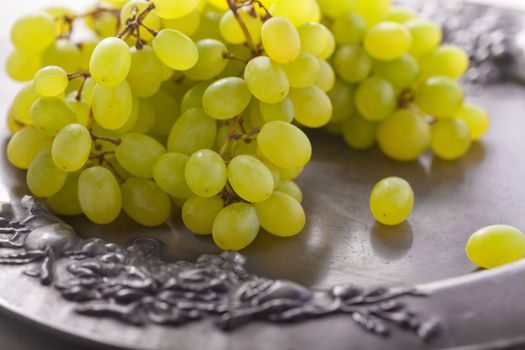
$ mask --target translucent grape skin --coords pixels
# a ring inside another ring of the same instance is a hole
[[[64,184],[60,190],[55,194],[47,199],[47,202],[55,214],[56,213],[62,215],[70,216],[74,216],[82,214],[82,210],[78,198],[78,180],[81,172],[79,171],[72,173],[68,174],[67,178]]]
[[[246,36],[242,30],[237,19],[231,10],[228,10],[222,17],[219,26],[220,32],[225,41],[231,44],[242,44],[246,42]],[[243,20],[244,24],[247,29],[253,44],[258,45],[261,40],[261,34],[262,22],[258,16],[253,17],[248,8],[240,8],[237,12],[238,16]]]
[[[334,35],[335,40],[338,45],[360,44],[365,35],[366,31],[366,23],[363,18],[356,14],[351,12],[347,12],[341,16],[338,16],[334,21],[331,28]]]
[[[160,88],[162,81],[162,71],[161,64],[154,51],[149,46],[145,46],[141,49],[132,48],[130,51],[131,55],[131,64],[126,79],[135,97],[146,98],[153,96]]]
[[[206,90],[203,96],[203,108],[206,113],[212,117],[219,120],[225,120],[230,119],[238,115],[244,111],[251,101],[251,94],[247,84],[243,79],[235,77],[230,77],[221,79],[210,85]]]
[[[435,51],[423,59],[421,65],[421,79],[423,80],[435,76],[445,76],[455,80],[464,75],[468,68],[470,60],[467,54],[459,47],[452,45],[443,45],[435,50]]]
[[[388,177],[378,182],[374,187],[370,196],[370,209],[375,219],[382,224],[391,226],[398,225],[405,221],[410,215],[413,209],[414,203],[414,193],[409,183],[404,179],[397,177]]]
[[[397,102],[394,88],[389,82],[378,77],[372,77],[360,84],[355,93],[355,100],[356,106],[361,115],[365,118],[372,121],[378,121],[384,119],[394,111]]]
[[[201,108],[192,108],[183,113],[175,123],[170,132],[167,144],[168,150],[171,152],[178,152],[190,156],[197,151],[201,149],[210,149],[214,145],[217,131],[217,124],[215,120],[207,115]]]
[[[185,226],[192,232],[201,235],[212,235],[213,226],[215,219],[219,213],[224,207],[224,201],[219,196],[215,196],[208,198],[193,196],[185,202],[182,208],[182,219]]]
[[[38,100],[41,96],[36,91],[32,83],[28,83],[21,88],[15,96],[14,100],[12,104],[12,112],[15,119],[19,122],[23,124],[28,125],[32,124],[30,114],[31,108],[34,102]]]
[[[343,137],[345,141],[351,148],[359,150],[365,150],[375,145],[378,126],[377,122],[367,120],[358,115],[353,115],[343,122],[342,129]]]
[[[417,59],[421,59],[434,51],[440,44],[443,36],[441,28],[433,22],[422,19],[413,19],[405,23],[405,25],[411,33],[412,40],[412,44],[409,51],[410,54]]]
[[[99,125],[108,130],[116,130],[124,126],[129,119],[131,115],[133,104],[133,97],[128,82],[124,81],[122,83],[112,88],[107,88],[97,84],[94,88],[92,100],[92,108],[93,116]]]
[[[290,180],[282,180],[279,185],[276,189],[276,191],[282,192],[288,194],[300,203],[301,203],[303,199],[303,195],[301,190],[299,186],[294,182]]]
[[[253,242],[259,232],[260,226],[259,220],[255,209],[252,205],[245,203],[234,203],[222,209],[216,217],[213,225],[212,232],[214,242],[222,249],[235,251],[243,249]]]
[[[118,161],[126,171],[137,177],[150,178],[153,176],[153,168],[156,162],[166,151],[165,147],[160,143],[150,136],[136,133],[131,133],[122,137],[121,142],[114,151]]]
[[[193,68],[197,64],[199,57],[199,51],[195,43],[186,35],[178,31],[171,29],[162,29],[156,36],[151,43],[156,54],[162,62],[171,68],[176,70],[183,71]]]
[[[347,45],[339,48],[335,55],[334,66],[336,71],[343,80],[350,83],[356,83],[362,81],[368,77],[372,68],[372,61],[366,52],[362,48],[357,45]]]
[[[228,61],[224,56],[224,54],[227,50],[224,44],[218,40],[208,39],[197,41],[198,57],[199,57],[197,63],[190,69],[183,73],[191,79],[198,81],[203,81],[211,79],[221,74],[226,67]]]
[[[34,158],[42,151],[47,148],[51,147],[52,143],[52,137],[42,132],[33,126],[26,126],[15,133],[11,138],[7,146],[7,156],[10,163],[21,169],[28,169]]]
[[[156,162],[153,169],[153,177],[158,186],[165,192],[170,195],[177,198],[186,199],[192,197],[193,193],[188,186],[185,179],[185,170],[189,157],[180,153],[166,153],[159,158]]]
[[[438,77],[434,77],[427,80],[419,86],[415,96],[415,104],[426,113],[437,118],[444,118],[452,116],[462,105],[464,99],[464,95],[463,91],[457,82],[447,77],[440,76]]]
[[[113,174],[107,168],[100,166],[95,166],[83,171],[80,175],[78,182],[78,199],[83,212],[92,222],[102,225],[112,223],[119,215],[122,208],[122,197],[119,185]]]
[[[439,157],[446,160],[454,160],[459,158],[466,154],[470,147],[471,143],[470,131],[465,123],[461,119],[455,118],[444,118],[437,121],[431,128],[431,147],[433,152]]]
[[[375,61],[373,64],[373,68],[376,75],[388,81],[397,89],[404,89],[413,86],[417,81],[420,71],[418,62],[409,54],[405,53],[398,59],[390,61]]]
[[[293,103],[295,112],[295,120],[304,125],[311,128],[318,128],[326,125],[331,119],[333,110],[331,102],[327,94],[318,87],[313,85],[303,89],[292,89],[288,95]]]
[[[477,141],[486,133],[488,129],[490,124],[490,120],[488,115],[486,111],[476,105],[465,103],[458,111],[454,113],[454,117],[462,120],[467,126],[470,132],[472,142],[473,141]]]
[[[83,126],[79,124],[69,124],[60,130],[53,141],[52,148],[52,159],[56,166],[63,171],[68,172],[74,172],[82,168],[86,163],[90,154],[92,146],[92,142],[90,132]]]
[[[300,48],[301,44],[299,34],[297,30],[289,20],[283,17],[275,16],[265,22],[262,28],[262,42],[266,52],[270,58],[279,63],[286,64],[293,62],[297,58],[300,53]]]
[[[222,158],[219,154],[211,150],[204,149],[196,152],[189,159],[185,169],[185,178],[186,182],[193,193],[201,197],[207,198],[212,197],[220,193],[226,184],[227,178],[227,172],[226,167]]]
[[[466,252],[469,259],[479,267],[489,269],[517,261],[525,257],[525,237],[521,231],[514,227],[506,225],[492,225],[480,229],[473,233],[467,242],[466,247]]]
[[[11,41],[18,50],[31,54],[36,54],[44,51],[54,41],[56,36],[55,29],[55,25],[53,17],[45,13],[36,13],[34,14],[26,15],[16,20],[11,29]]]
[[[75,72],[79,70],[82,62],[82,56],[80,50],[76,44],[68,40],[62,39],[56,41],[45,50],[41,58],[41,67],[50,66],[58,66],[62,68],[67,72]]]
[[[169,19],[176,18],[180,18],[185,16],[189,14],[199,6],[200,2],[199,0],[171,1],[173,0],[154,0],[152,1],[155,6],[155,10],[160,17]]]
[[[264,125],[257,137],[257,142],[260,150],[264,157],[279,167],[287,169],[294,168],[304,167],[310,160],[312,151],[310,142],[307,136],[297,127],[288,123],[280,121],[273,121]]]
[[[266,56],[259,56],[249,61],[244,72],[244,78],[251,93],[258,99],[263,102],[270,104],[278,103],[284,100],[288,94],[290,86],[287,75],[281,67]]]
[[[39,153],[34,159],[28,169],[26,180],[27,186],[31,193],[37,197],[46,198],[56,194],[63,186],[67,178],[67,174],[56,167],[51,156],[51,150],[48,148]]]
[[[318,59],[320,70],[318,78],[315,83],[315,85],[325,92],[328,92],[332,90],[335,84],[336,78],[335,72],[330,63],[324,60]]]
[[[27,81],[31,80],[41,67],[40,61],[40,57],[35,55],[26,53],[21,51],[15,50],[9,54],[6,63],[5,67],[6,71],[11,78],[15,80],[20,82]]]
[[[292,62],[281,67],[285,72],[289,82],[290,87],[295,88],[307,88],[316,82],[319,77],[320,71],[320,65],[317,58],[313,55],[307,52],[301,52],[297,58]]]
[[[111,37],[102,40],[95,49],[90,60],[90,70],[91,76],[98,84],[107,88],[115,87],[123,82],[127,76],[131,66],[131,54],[128,45],[121,39],[115,37]]]
[[[371,28],[366,34],[364,40],[364,46],[367,53],[375,59],[388,61],[398,58],[409,50],[412,44],[412,39],[410,31],[404,26],[398,23],[392,22],[383,22]]]
[[[295,112],[294,106],[292,101],[288,97],[279,103],[273,104],[268,104],[261,102],[259,104],[259,108],[262,116],[266,122],[278,120],[290,123],[293,121]]]
[[[123,211],[136,222],[144,226],[151,227],[159,226],[165,223],[168,219],[171,213],[172,205],[169,196],[159,188],[157,184],[152,180],[133,177],[125,181],[121,186]]]
[[[301,45],[301,50],[305,52],[309,53],[315,56],[319,56],[325,50],[328,43],[328,36],[333,35],[323,24],[319,23],[312,22],[308,22],[298,27],[298,32],[300,37]]]
[[[273,191],[274,185],[272,174],[266,165],[253,156],[245,155],[240,155],[233,158],[229,163],[227,168],[228,180],[234,191],[243,199],[249,202],[254,203],[263,201],[269,198]]]
[[[299,202],[294,198],[286,193],[277,191],[272,194],[272,196],[265,201],[254,204],[258,216],[262,227],[268,232],[279,237],[290,237],[299,233],[305,226],[306,219],[304,210]]]
[[[66,71],[60,67],[54,66],[49,66],[43,68],[37,72],[34,78],[34,84],[36,92],[43,96],[47,96],[50,97],[59,95],[63,93],[66,89],[69,82],[68,76]]]
[[[76,121],[76,117],[74,113],[66,104],[63,100],[53,97],[43,97],[35,102],[32,106],[30,114],[33,125],[41,131],[50,136],[56,135],[63,127]]]

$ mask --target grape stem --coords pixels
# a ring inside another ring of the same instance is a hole
[[[249,47],[254,57],[258,56],[260,54],[260,50],[257,49],[252,38],[246,25],[246,24],[243,19],[240,15],[238,11],[243,5],[239,6],[235,5],[234,0],[227,0],[228,5],[239,25],[246,39],[248,47]]]
[[[91,137],[93,141],[103,141],[111,143],[118,146],[119,145],[122,143],[121,139],[107,137],[99,136],[96,135],[91,132],[90,133]]]
[[[76,19],[91,17],[95,18],[99,17],[102,13],[110,13],[116,17],[118,22],[120,22],[120,10],[101,6],[100,6],[88,12],[82,14],[76,15],[72,15],[66,14],[62,16],[56,16],[54,20],[61,20],[62,22],[61,34],[59,36],[60,39],[70,39],[73,29],[73,24]],[[120,24],[118,23],[117,29]]]
[[[244,63],[247,63],[247,60],[228,51],[224,51],[222,55],[224,57],[222,58],[233,60],[240,61]]]
[[[154,29],[150,28],[143,23],[144,18],[155,8],[155,4],[151,3],[141,13],[137,14],[138,10],[136,6],[132,8],[132,13],[131,17],[127,20],[125,28],[116,36],[119,38],[124,38],[133,33],[137,40],[135,46],[139,50],[144,47],[144,42],[140,36],[140,28],[142,27],[149,31],[154,37],[158,34]]]
[[[73,79],[81,77],[85,79],[86,79],[91,76],[89,72],[76,71],[78,72],[70,73],[68,74],[68,78],[69,80],[73,80]]]
[[[239,6],[240,7],[248,6],[252,6],[253,4],[257,4],[265,13],[265,18],[262,20],[265,21],[273,17],[270,12],[262,2],[258,0],[251,0]]]
[[[226,139],[221,148],[219,152],[219,153],[222,157],[226,151],[229,144],[232,139],[232,135],[236,132],[237,127],[241,124],[242,117],[239,114],[231,123],[227,139]]]

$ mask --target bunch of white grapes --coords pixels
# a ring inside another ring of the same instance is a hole
[[[238,250],[250,245],[262,228],[275,236],[288,237],[298,234],[306,223],[301,190],[294,181],[311,159],[311,143],[302,128],[325,128],[343,134],[349,145],[362,150],[377,142],[386,155],[399,160],[414,160],[431,146],[436,155],[450,160],[459,157],[485,132],[489,119],[481,109],[463,103],[463,92],[456,81],[468,67],[468,58],[458,47],[440,46],[441,30],[407,10],[391,7],[387,0],[106,0],[85,13],[77,15],[66,8],[51,8],[17,19],[10,34],[15,49],[7,61],[7,71],[14,79],[27,82],[16,95],[7,119],[12,134],[6,156],[14,166],[27,170],[27,187],[35,196],[46,199],[53,210],[60,215],[84,215],[97,224],[110,224],[124,211],[131,219],[145,226],[160,226],[169,219],[173,206],[181,208],[182,222],[195,234],[212,235],[216,244],[224,250]],[[92,32],[92,38],[74,43],[71,37],[78,23],[83,21]]]

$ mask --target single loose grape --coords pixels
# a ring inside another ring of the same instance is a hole
[[[320,65],[318,59],[313,55],[307,52],[301,52],[297,58],[291,63],[283,65],[282,68],[285,72],[291,88],[305,88],[310,86],[316,82],[319,77],[320,71]]]
[[[282,192],[288,194],[300,203],[302,202],[303,196],[302,192],[299,186],[294,182],[290,180],[282,180],[276,190],[277,191]]]
[[[163,191],[176,198],[187,199],[194,195],[186,183],[185,176],[185,168],[188,161],[189,157],[180,153],[166,153],[159,158],[155,164],[153,170],[153,177],[155,181]]]
[[[351,116],[343,122],[342,129],[343,138],[348,145],[353,149],[362,150],[372,147],[375,143],[378,126],[378,122],[370,121],[356,114]]]
[[[414,193],[409,183],[404,179],[397,177],[388,177],[378,182],[374,187],[370,196],[370,208],[373,215],[377,221],[385,225],[398,225],[405,221],[410,215],[413,209],[414,201]]]
[[[107,88],[97,84],[94,88],[92,100],[92,110],[94,118],[101,127],[108,130],[116,130],[124,126],[131,116],[133,105],[133,97],[128,82],[124,81],[122,83],[112,88]]]
[[[297,30],[291,22],[287,18],[275,16],[265,22],[262,28],[262,43],[269,57],[275,61],[282,64],[287,64],[292,62],[299,56],[301,45],[299,34]]]
[[[228,61],[224,56],[224,54],[227,50],[224,44],[218,40],[208,39],[201,40],[196,43],[198,51],[198,61],[192,68],[185,71],[184,74],[191,79],[199,81],[203,81],[211,79],[217,76],[223,72],[227,65]]]
[[[171,29],[162,29],[152,41],[153,48],[156,54],[162,62],[171,68],[176,70],[183,71],[193,68],[197,64],[199,57],[199,52],[197,46],[191,39],[181,32]]]
[[[54,213],[61,215],[72,216],[78,215],[82,214],[82,210],[78,198],[78,180],[81,172],[78,171],[73,173],[68,174],[67,178],[64,184],[60,190],[55,194],[47,199],[47,202]]]
[[[113,222],[120,214],[122,207],[122,197],[119,185],[113,174],[107,168],[100,166],[95,166],[83,171],[80,176],[78,182],[78,199],[83,212],[93,222],[101,225]]]
[[[232,44],[241,44],[245,43],[247,39],[236,17],[230,9],[222,17],[219,26],[220,33],[226,42]],[[253,44],[258,45],[261,40],[261,34],[262,22],[258,16],[253,16],[249,8],[240,8],[237,12],[238,15],[244,23],[244,25],[248,32]]]
[[[55,25],[53,17],[46,13],[36,13],[34,14],[26,15],[16,20],[11,29],[11,41],[18,50],[31,54],[35,54],[43,52],[56,39]]]
[[[429,124],[425,121],[423,116],[416,112],[409,109],[400,109],[382,121],[379,125],[377,133],[377,137],[380,148],[389,157],[399,161],[411,161],[416,159],[426,151],[430,145],[431,134]]]
[[[463,91],[457,82],[447,77],[440,77],[431,78],[425,81],[416,92],[415,99],[415,104],[426,113],[437,118],[443,118],[452,116],[462,105],[464,99],[464,95]]]
[[[251,59],[246,66],[244,73],[244,78],[251,93],[258,99],[263,102],[271,104],[282,102],[287,97],[290,86],[287,75],[282,68],[268,57],[264,56],[258,56],[258,57]]]
[[[274,104],[268,104],[261,102],[259,104],[259,108],[262,116],[266,122],[278,120],[291,123],[293,121],[295,112],[293,103],[292,103],[291,99],[287,98],[282,101],[278,103]]]
[[[472,141],[476,141],[480,139],[487,131],[489,127],[490,121],[489,117],[485,110],[477,106],[470,104],[464,104],[455,114],[454,112],[454,117],[463,120],[469,129]]]
[[[121,185],[123,211],[136,222],[144,226],[153,227],[159,226],[165,223],[168,219],[171,213],[172,205],[169,196],[160,189],[155,182],[151,180],[138,178],[134,177],[127,180]]]
[[[192,108],[183,113],[175,123],[171,129],[167,144],[168,150],[171,152],[177,152],[185,154],[189,156],[201,149],[210,149],[214,145],[217,131],[217,124],[215,120],[207,115],[201,108]]]
[[[201,197],[209,198],[218,194],[225,186],[227,179],[227,172],[226,167],[222,158],[219,154],[211,150],[201,150],[196,152],[191,156],[186,165],[185,174],[186,183],[187,183],[192,192]]]
[[[303,125],[312,128],[318,128],[326,125],[331,120],[333,109],[330,99],[327,94],[318,87],[313,85],[306,88],[300,89],[291,89],[289,96],[294,105],[295,115],[295,120],[296,120]]]
[[[395,91],[391,83],[378,77],[371,77],[360,84],[355,93],[355,100],[356,106],[360,114],[366,119],[373,121],[378,121],[384,119],[394,111],[397,102],[396,99]]]
[[[33,126],[26,126],[16,132],[11,138],[7,146],[7,156],[9,161],[15,166],[22,169],[28,169],[34,158],[43,150],[52,146],[52,137],[44,133]]]
[[[107,88],[115,87],[123,82],[127,76],[131,66],[131,54],[128,45],[121,39],[115,37],[111,37],[102,40],[97,46],[93,52],[90,62],[90,69],[91,77],[100,85]]]
[[[418,18],[417,19],[413,19],[405,23],[405,25],[411,33],[412,39],[412,44],[409,51],[410,54],[417,59],[420,59],[433,52],[438,47],[442,40],[443,35],[442,30],[438,25],[430,21]],[[441,73],[436,75],[442,75]]]
[[[280,121],[273,121],[264,125],[257,137],[257,141],[261,152],[269,161],[282,168],[297,168],[305,166],[310,161],[312,150],[310,142],[307,136],[297,127],[288,123]]]
[[[204,198],[196,196],[193,196],[184,203],[181,216],[184,224],[191,232],[202,235],[208,235],[212,234],[213,225],[216,217],[224,207],[224,201],[218,196],[208,198]]]
[[[445,76],[453,79],[457,79],[464,75],[468,68],[469,64],[469,58],[465,51],[458,47],[453,45],[443,45],[436,50],[422,61],[421,66],[421,79],[426,79],[433,76]]]
[[[253,156],[245,155],[240,155],[235,157],[229,162],[227,170],[228,176],[228,180],[234,191],[243,199],[249,202],[254,203],[263,201],[269,198],[273,191],[274,185],[272,174],[266,165]]]
[[[67,178],[67,174],[56,167],[52,159],[50,149],[48,148],[40,152],[34,159],[29,167],[26,178],[27,186],[31,193],[37,197],[47,198],[57,193],[63,186]]]
[[[223,120],[230,119],[238,115],[248,107],[251,99],[251,93],[245,80],[235,77],[231,77],[221,79],[210,85],[206,90],[203,96],[203,107],[205,112],[212,117],[216,119]]]
[[[251,205],[246,203],[234,203],[222,209],[217,215],[213,224],[212,233],[214,242],[223,250],[232,250],[236,251],[244,248],[251,244],[256,237],[260,229],[260,225],[255,208]]]
[[[153,176],[153,168],[156,162],[166,151],[165,147],[153,138],[149,136],[135,133],[131,133],[124,136],[115,150],[115,154],[118,161],[126,171],[137,177],[150,178]]]
[[[398,23],[392,22],[383,22],[376,25],[367,32],[364,39],[364,46],[367,53],[375,59],[388,61],[399,58],[403,54],[407,52],[410,48],[412,43],[412,39],[410,31],[404,26]]]
[[[74,113],[63,100],[55,97],[43,97],[35,102],[32,106],[30,114],[33,125],[40,130],[50,136],[56,135],[63,127],[76,121],[76,117]]]
[[[92,144],[91,136],[88,130],[83,126],[79,124],[69,124],[60,130],[53,141],[52,148],[52,159],[56,166],[63,171],[68,172],[74,172],[82,168],[86,163],[90,155]]]
[[[431,147],[433,152],[439,157],[448,160],[454,160],[459,158],[466,154],[470,147],[471,143],[470,131],[465,123],[461,119],[455,118],[445,118],[437,121],[431,128]]]
[[[141,49],[131,48],[131,65],[126,79],[130,88],[133,92],[133,95],[142,98],[152,97],[160,88],[162,81],[162,64],[153,50],[149,46],[145,46]]]
[[[335,55],[334,66],[336,71],[343,80],[350,83],[360,82],[368,77],[372,68],[372,61],[366,52],[358,45],[346,45],[339,48]]]
[[[199,6],[200,2],[199,0],[186,0],[182,1],[164,0],[154,0],[152,1],[155,6],[155,10],[160,17],[169,19],[174,18],[180,18],[185,16],[189,14],[193,11]]]
[[[18,81],[27,81],[31,80],[41,67],[40,58],[38,55],[30,54],[21,51],[15,50],[9,54],[6,63],[6,71],[11,78]]]
[[[522,259],[525,255],[525,237],[521,231],[514,227],[506,225],[492,225],[480,229],[472,234],[466,245],[466,252],[469,259],[475,264],[483,268],[493,268]]]
[[[306,220],[304,210],[299,202],[291,196],[283,192],[277,192],[279,191],[273,193],[271,197],[265,201],[258,203],[254,205],[262,227],[271,234],[282,237],[290,237],[296,235],[304,228]]]

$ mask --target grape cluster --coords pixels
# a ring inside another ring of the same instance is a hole
[[[65,8],[52,8],[17,19],[10,34],[15,49],[7,61],[7,72],[16,80],[26,82],[14,99],[7,120],[13,134],[6,152],[11,163],[27,172],[27,187],[37,197],[46,198],[52,210],[63,215],[85,215],[96,224],[109,224],[123,212],[143,226],[159,226],[167,221],[174,205],[181,208],[182,222],[195,234],[211,235],[219,248],[238,251],[252,243],[261,228],[276,236],[287,237],[298,234],[306,223],[301,190],[294,181],[311,159],[311,143],[301,128],[326,128],[331,132],[342,133],[350,146],[362,150],[377,142],[386,155],[399,160],[413,160],[431,147],[436,155],[450,160],[459,157],[487,130],[488,118],[480,108],[463,103],[463,93],[457,81],[468,66],[468,57],[456,47],[440,46],[441,30],[407,10],[390,6],[390,0],[106,0],[80,16]],[[77,23],[84,21],[93,37],[79,42],[71,38]],[[413,199],[409,190],[406,213],[392,213],[396,222],[409,215]],[[379,195],[376,207],[384,202]]]

